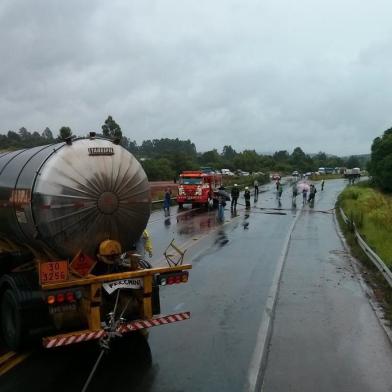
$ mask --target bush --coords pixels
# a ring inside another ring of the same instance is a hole
[[[171,168],[169,160],[163,158],[161,159],[148,159],[142,162],[142,165],[148,177],[149,181],[166,180],[173,180],[175,173]]]
[[[392,128],[384,132],[383,137],[377,137],[373,142],[371,150],[371,160],[369,164],[369,169],[370,173],[373,177],[374,183],[382,189],[388,192],[392,192]]]

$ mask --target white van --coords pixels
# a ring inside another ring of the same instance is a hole
[[[230,176],[234,176],[234,173],[232,172],[228,169],[221,169],[221,174],[224,175]]]

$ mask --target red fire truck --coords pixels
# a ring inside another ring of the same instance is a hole
[[[192,203],[193,206],[200,205],[208,206],[211,200],[215,204],[217,203],[216,192],[222,184],[222,175],[209,168],[202,168],[201,170],[193,171],[183,171],[180,175],[178,190],[177,201],[180,208],[182,207],[184,203]]]

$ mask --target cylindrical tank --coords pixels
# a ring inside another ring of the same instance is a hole
[[[145,172],[137,160],[125,149],[109,140],[96,138],[85,139],[79,138],[69,144],[65,142],[10,152],[0,153],[0,235],[20,244],[26,245],[40,253],[44,252],[63,258],[71,258],[81,251],[88,255],[95,256],[100,242],[106,239],[113,239],[120,242],[124,250],[128,250],[140,237],[146,225],[150,214],[151,202],[149,185]]]

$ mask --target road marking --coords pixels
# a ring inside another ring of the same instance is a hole
[[[270,289],[268,295],[266,305],[262,313],[262,320],[257,335],[255,347],[249,367],[248,372],[247,380],[244,388],[244,392],[253,392],[261,390],[267,358],[268,350],[268,346],[272,332],[273,320],[282,273],[287,255],[292,233],[297,222],[302,213],[302,209],[297,214],[292,223],[285,239],[283,248],[277,263],[277,267],[275,271]]]
[[[7,353],[1,356],[0,359],[0,376],[4,375],[6,373],[10,370],[29,357],[31,354],[30,352],[26,353],[19,354],[14,352],[7,352]]]

